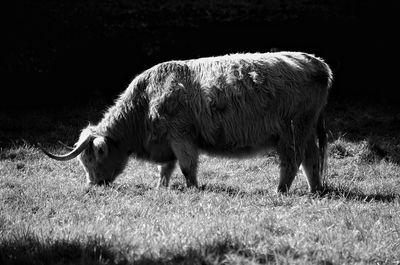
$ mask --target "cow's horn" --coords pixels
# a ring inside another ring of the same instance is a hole
[[[73,147],[71,147],[65,144],[61,141],[58,141],[58,143],[62,145],[62,146],[70,151],[71,151],[75,148]]]
[[[69,153],[62,155],[55,155],[49,152],[42,147],[41,144],[37,143],[37,146],[48,156],[53,159],[61,161],[64,161],[72,159],[79,155],[88,145],[92,139],[94,137],[89,136],[71,151]]]

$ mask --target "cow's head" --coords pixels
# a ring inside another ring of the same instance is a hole
[[[115,179],[117,175],[121,173],[127,161],[127,155],[122,153],[121,152],[118,147],[118,143],[106,136],[98,136],[93,134],[89,129],[82,130],[82,132],[78,141],[69,153],[62,155],[56,155],[49,152],[38,144],[39,148],[47,155],[51,158],[62,161],[70,160],[77,157],[84,168],[86,172],[87,184],[92,185],[96,185],[109,184]]]

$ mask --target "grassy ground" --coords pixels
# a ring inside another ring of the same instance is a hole
[[[400,140],[398,136],[400,129],[400,110],[387,107],[375,107],[348,103],[329,106],[328,111],[328,127],[330,131],[329,172],[325,180],[327,192],[319,197],[308,195],[305,177],[299,174],[290,193],[286,196],[276,195],[278,169],[277,158],[273,154],[242,160],[227,159],[202,156],[199,172],[200,190],[188,190],[184,188],[184,179],[178,170],[174,173],[171,190],[156,190],[157,174],[155,165],[132,159],[123,174],[110,187],[98,187],[86,192],[84,188],[84,173],[77,161],[57,162],[49,159],[31,145],[39,140],[55,151],[65,152],[57,142],[58,138],[68,144],[73,143],[82,127],[90,120],[96,121],[105,105],[98,104],[74,110],[1,111],[0,119],[0,264],[270,264],[305,264],[400,264]]]

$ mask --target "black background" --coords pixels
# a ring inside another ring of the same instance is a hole
[[[395,26],[397,13],[394,1],[306,0],[243,1],[233,0],[168,1],[148,0],[131,1],[115,0],[96,0],[79,1],[41,0],[31,1],[17,0],[3,4],[1,26],[2,30],[0,71],[1,85],[0,107],[26,107],[83,104],[100,99],[111,101],[122,91],[137,74],[159,62],[175,59],[186,59],[240,52],[264,52],[272,50],[291,50],[308,52],[324,58],[334,71],[335,79],[330,100],[369,100],[383,102],[397,102],[398,48],[395,42],[399,31]]]

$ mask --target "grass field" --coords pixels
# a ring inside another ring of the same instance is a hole
[[[124,172],[111,186],[94,188],[88,191],[84,186],[84,173],[77,161],[59,162],[49,159],[32,145],[36,141],[42,142],[54,152],[64,152],[57,139],[71,145],[88,121],[96,121],[100,116],[101,104],[78,109],[19,111],[3,110],[0,115],[0,264],[271,264],[400,264],[400,111],[396,108],[371,106],[347,102],[328,106],[328,125],[330,138],[328,174],[325,178],[326,192],[320,196],[308,195],[305,177],[299,173],[289,194],[284,196],[275,193],[278,179],[278,158],[272,153],[250,159],[238,160],[202,156],[199,171],[200,190],[185,189],[183,175],[176,169],[169,190],[154,188],[158,179],[155,165],[132,159]]]

